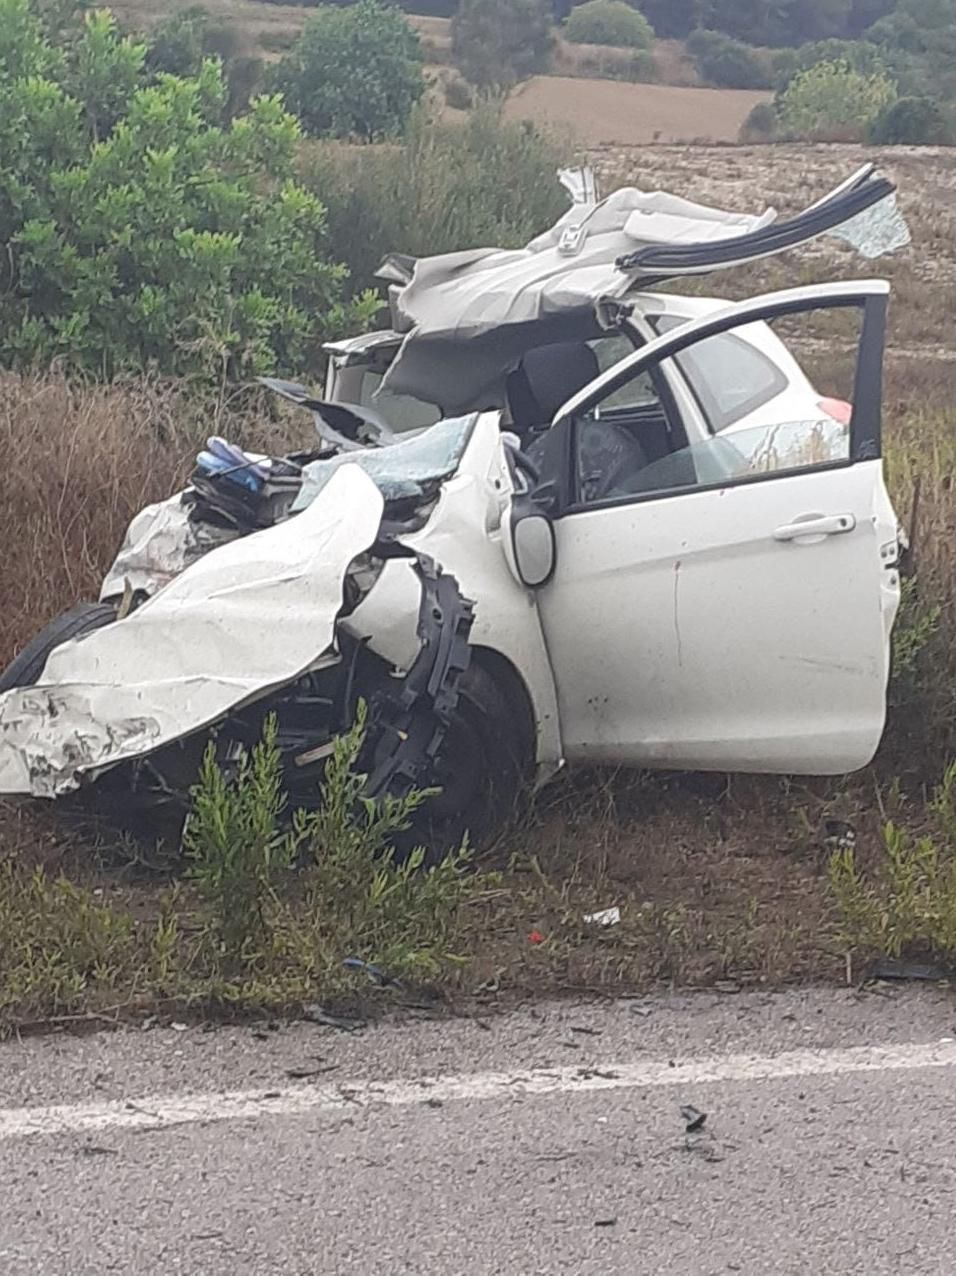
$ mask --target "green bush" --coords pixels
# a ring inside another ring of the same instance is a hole
[[[752,50],[742,43],[718,32],[701,29],[693,32],[687,41],[687,50],[693,56],[699,75],[708,82],[720,88],[745,89],[756,90],[770,87],[770,76],[765,66]]]
[[[929,97],[907,96],[899,98],[883,110],[873,121],[869,128],[868,139],[871,143],[881,145],[923,145],[947,143],[952,141],[953,136],[945,116],[938,102]]]
[[[52,48],[27,0],[0,0],[0,247],[0,364],[45,364],[54,359],[109,377],[124,369],[155,369],[173,374],[214,373],[218,379],[282,368],[301,372],[321,336],[346,322],[367,321],[372,303],[362,305],[353,320],[342,305],[344,272],[324,258],[325,211],[318,199],[291,180],[300,128],[276,98],[260,98],[227,128],[221,122],[226,96],[219,63],[205,62],[196,78],[161,75],[155,85],[142,83],[144,46],[120,37],[108,13],[89,15],[80,36],[64,51]]]
[[[206,750],[198,783],[193,792],[193,808],[185,828],[184,848],[189,864],[188,875],[205,898],[225,956],[233,962],[257,960],[269,938],[268,915],[282,880],[294,861],[295,845],[281,826],[285,798],[281,788],[281,757],[276,744],[277,724],[273,716],[266,723],[263,736],[250,755],[241,757],[236,776],[227,781],[217,762],[214,742]]]
[[[357,289],[368,287],[383,257],[392,250],[419,255],[451,251],[483,244],[518,247],[551,223],[567,208],[566,198],[556,179],[556,172],[569,158],[563,149],[526,123],[504,122],[495,104],[486,102],[459,123],[432,124],[422,112],[415,116],[403,147],[346,150],[333,144],[313,148],[302,166],[301,177],[306,187],[321,193],[327,212],[329,237]]]
[[[572,43],[604,45],[621,48],[649,49],[653,41],[653,31],[647,19],[623,0],[586,0],[571,10],[564,28],[565,38]]]
[[[355,138],[370,142],[399,135],[425,90],[419,37],[399,9],[380,0],[359,0],[348,8],[322,4],[308,20],[298,41],[271,73],[269,85],[282,94],[288,108],[298,116],[304,129],[313,136]]]
[[[551,11],[547,0],[463,0],[451,23],[452,53],[455,64],[469,82],[479,88],[490,90],[505,90],[522,80],[548,69],[554,42],[551,26]]]
[[[917,835],[890,821],[883,828],[883,855],[871,873],[863,872],[852,848],[835,852],[829,863],[830,892],[838,914],[838,936],[846,951],[867,958],[883,954],[895,959],[904,956],[929,956],[952,961],[956,955],[956,764],[950,764],[928,807],[929,828]]]
[[[854,70],[866,74],[889,72],[883,52],[876,45],[864,40],[856,41],[832,39],[806,43],[796,48],[783,50],[773,56],[772,65],[774,86],[779,93],[784,92],[796,75],[823,62],[844,62]]]
[[[855,70],[845,61],[820,63],[796,75],[784,93],[779,96],[777,107],[781,130],[789,136],[812,139],[849,140],[862,138],[874,120],[895,100],[897,91],[894,83],[886,74],[878,72],[868,74]]]

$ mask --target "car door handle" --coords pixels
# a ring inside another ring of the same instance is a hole
[[[774,539],[781,542],[808,539],[818,540],[825,537],[848,533],[856,527],[856,518],[852,513],[835,515],[810,515],[799,517],[791,523],[778,526],[773,533]]]

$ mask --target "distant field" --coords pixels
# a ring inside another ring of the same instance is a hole
[[[517,88],[507,109],[514,119],[530,119],[571,134],[583,146],[693,141],[735,142],[740,126],[753,106],[767,96],[759,93],[695,88],[696,74],[679,41],[658,41],[655,47],[658,84],[644,85],[615,80],[590,78],[579,73],[592,70],[595,59],[611,65],[630,59],[629,51],[558,43],[554,67],[565,74],[535,78]],[[212,19],[238,32],[241,53],[269,61],[278,58],[295,40],[312,10],[308,7],[251,0],[200,0]],[[197,0],[114,0],[110,6],[125,25],[145,31],[170,14],[191,6]],[[450,62],[450,23],[447,19],[409,15],[421,36],[426,62],[440,78],[442,65]]]
[[[586,147],[610,144],[635,145],[656,142],[736,142],[741,125],[755,105],[769,99],[767,93],[642,84],[548,76],[532,78],[516,90],[507,106],[507,114],[513,119],[528,119],[570,132]]]

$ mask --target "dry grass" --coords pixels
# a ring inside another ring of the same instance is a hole
[[[24,640],[73,601],[96,596],[105,566],[114,554],[135,511],[176,489],[183,477],[187,452],[183,436],[181,394],[149,385],[102,387],[69,386],[63,378],[0,375],[0,446],[6,459],[0,478],[0,508],[3,512],[2,612],[0,616],[0,657],[5,663]]]

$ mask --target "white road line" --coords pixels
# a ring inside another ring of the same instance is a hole
[[[443,1102],[501,1100],[519,1101],[523,1096],[572,1095],[608,1090],[639,1089],[840,1075],[956,1067],[956,1040],[945,1038],[937,1042],[792,1051],[771,1055],[738,1054],[706,1057],[674,1062],[664,1059],[540,1070],[480,1073],[379,1081],[359,1080],[314,1086],[306,1084],[271,1091],[262,1089],[218,1093],[164,1094],[127,1100],[86,1104],[0,1109],[0,1140],[110,1129],[154,1129],[187,1124],[372,1108],[376,1105],[411,1106],[430,1100]]]

